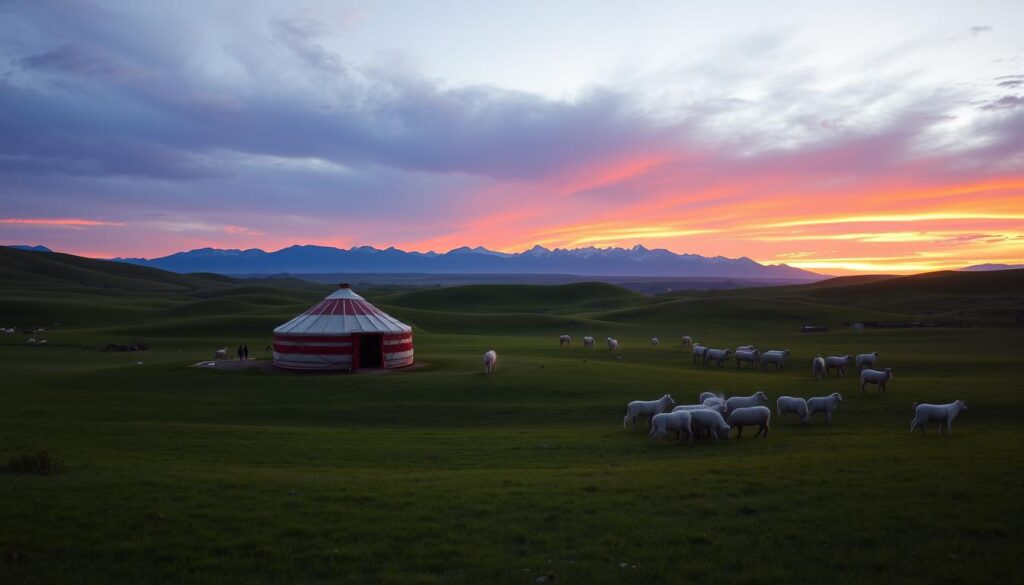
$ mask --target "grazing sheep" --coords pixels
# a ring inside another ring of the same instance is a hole
[[[38,341],[34,338],[29,338],[27,341],[28,344],[36,344],[37,342]]]
[[[712,398],[700,404],[692,405],[682,405],[676,406],[673,410],[673,412],[678,411],[687,411],[709,409],[718,411],[723,414],[726,414],[726,408],[724,400],[716,398]]]
[[[633,401],[627,404],[627,412],[623,420],[623,428],[626,429],[627,423],[631,422],[636,429],[636,422],[639,417],[646,417],[650,420],[656,414],[670,411],[675,404],[670,394],[666,394],[658,400],[652,401]]]
[[[571,336],[569,335],[561,335],[559,338],[559,345],[561,346],[565,344],[570,344],[571,346]]]
[[[914,403],[915,411],[910,430],[912,434],[915,428],[919,428],[923,436],[925,433],[925,424],[931,422],[939,422],[939,427],[938,431],[941,435],[943,422],[946,426],[947,434],[951,434],[951,423],[958,416],[960,412],[968,410],[963,400],[956,400],[955,402],[941,405],[922,403]]]
[[[702,363],[704,361],[704,357],[707,351],[707,347],[697,343],[693,344],[693,362],[696,363],[700,359]]]
[[[42,339],[38,341],[38,344],[46,344],[48,342],[47,339]]]
[[[845,356],[829,356],[825,358],[826,374],[831,374],[831,370],[835,368],[838,375],[845,375],[845,368],[853,363],[853,356],[849,354]]]
[[[688,336],[682,336],[682,344],[684,347],[687,346],[692,345],[692,340],[691,336],[686,335]]]
[[[717,394],[707,391],[701,393],[699,397],[699,401],[703,403],[704,402],[709,399],[716,398],[724,401],[724,394]]]
[[[816,414],[820,412],[826,413],[826,422],[832,423],[832,413],[838,408],[838,403],[843,401],[841,394],[837,392],[825,397],[813,397],[807,400],[807,404],[810,415],[816,419]]]
[[[732,353],[731,349],[709,349],[705,352],[704,359],[704,365],[707,366],[711,362],[717,363],[718,367],[721,368],[724,362],[728,360]]]
[[[619,344],[620,343],[616,340],[618,339],[610,338],[611,337],[607,338],[608,348],[610,351],[614,351],[618,350]]]
[[[863,370],[861,373],[861,381],[860,388],[864,393],[866,384],[873,384],[877,385],[879,394],[885,394],[887,382],[894,376],[893,368],[886,368],[882,371],[870,369]]]
[[[741,363],[749,363],[752,369],[760,363],[760,354],[758,350],[754,349],[737,349],[735,355],[737,369],[740,369]]]
[[[776,371],[781,371],[783,368],[786,360],[789,356],[789,349],[784,350],[768,350],[761,355],[761,364],[762,370],[767,371],[768,364],[771,364],[775,366]]]
[[[495,350],[489,350],[483,354],[483,362],[485,370],[485,374],[490,374],[496,371],[497,356]]]
[[[743,427],[749,425],[759,425],[759,429],[755,437],[759,435],[763,432],[766,439],[768,435],[770,416],[770,409],[764,406],[753,406],[736,409],[729,414],[728,421],[729,426],[735,428],[739,429],[736,437],[738,438],[742,435]]]
[[[227,348],[223,347],[215,351],[214,356],[214,360],[221,359],[227,359]]]
[[[785,414],[791,412],[797,414],[802,424],[809,422],[809,413],[807,401],[801,397],[781,396],[777,400],[777,416],[781,422]]]
[[[691,430],[695,435],[699,432],[706,431],[717,440],[722,439],[729,439],[731,428],[726,422],[721,413],[711,409],[700,409],[689,411],[691,418]]]
[[[756,347],[752,345],[743,345],[736,348],[736,352],[743,351],[751,351],[756,350]]]
[[[825,360],[820,356],[816,356],[812,361],[812,373],[815,380],[822,379],[826,376],[826,367]]]
[[[856,357],[855,362],[858,372],[866,368],[874,368],[878,357],[877,351],[871,352],[873,353],[859,354]]]
[[[651,345],[654,346],[655,346],[659,345],[660,341],[658,337],[652,337],[651,340]]]
[[[585,349],[593,349],[595,342],[594,337],[590,336],[583,336],[583,344]]]
[[[726,405],[728,413],[740,408],[757,406],[763,404],[767,404],[769,400],[766,394],[762,391],[758,391],[754,394],[749,396],[737,397],[731,397],[726,400]]]
[[[692,442],[693,437],[691,427],[691,417],[689,412],[685,411],[674,411],[667,413],[660,413],[653,416],[651,420],[651,427],[649,433],[649,439],[652,443],[655,438],[662,438],[670,431],[675,431],[677,437],[681,437],[682,432],[686,433],[688,441]]]

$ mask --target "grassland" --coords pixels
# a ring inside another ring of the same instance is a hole
[[[0,583],[533,583],[543,575],[563,583],[1020,583],[1024,577],[1024,381],[1020,349],[1024,334],[1011,324],[1024,306],[1024,289],[1019,272],[994,283],[965,276],[928,291],[912,280],[859,289],[865,282],[647,297],[603,285],[360,291],[383,308],[414,325],[419,368],[377,375],[294,375],[189,368],[221,345],[263,348],[271,329],[327,293],[326,288],[292,281],[234,281],[210,275],[185,276],[0,248],[0,326],[46,327],[47,346],[28,346],[23,334],[0,336],[0,463],[44,449],[62,464],[60,474],[0,474]],[[625,401],[668,393],[685,402],[704,390],[810,396],[840,391],[846,399],[831,426],[775,423],[769,439],[649,445],[644,434],[620,429]],[[749,343],[792,348],[794,367],[779,374],[696,368],[676,342],[682,333],[720,347]],[[898,372],[886,396],[859,393],[852,377],[812,381],[808,364],[813,354],[873,351]],[[960,397],[970,405],[949,437],[908,433],[911,401],[945,402]],[[843,322],[941,319],[963,327],[852,331]],[[619,337],[620,353],[556,346],[558,333]],[[497,375],[484,377],[478,356],[491,347],[501,356]],[[145,342],[153,349],[138,353],[100,352],[105,343]],[[832,333],[801,335],[796,331],[806,321],[830,325]]]

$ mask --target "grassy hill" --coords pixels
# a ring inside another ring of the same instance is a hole
[[[25,334],[0,335],[0,583],[466,583],[865,583],[1017,583],[1024,580],[1024,451],[1024,382],[1017,367],[1024,328],[1007,326],[1023,295],[1017,275],[942,274],[903,278],[849,278],[812,285],[643,297],[599,282],[557,287],[480,286],[412,291],[383,287],[357,290],[381,308],[414,325],[418,367],[381,374],[289,374],[258,368],[213,370],[189,367],[221,347],[246,342],[264,365],[270,330],[329,293],[332,287],[275,279],[244,280],[170,273],[72,257],[0,250],[0,326],[46,326],[47,346],[29,345]],[[821,396],[840,391],[844,399],[831,425],[772,419],[770,438],[683,441],[649,441],[644,430],[622,430],[624,404],[670,393],[682,404],[706,389],[733,395]],[[678,340],[683,333],[722,348],[746,343],[791,349],[792,359],[781,373],[700,367]],[[860,391],[855,374],[814,381],[809,370],[813,356],[874,351],[897,373],[885,395]],[[908,429],[913,401],[944,403],[958,398],[970,405],[949,436],[910,434]],[[888,330],[844,328],[844,321],[928,318],[959,311],[964,327]],[[557,334],[617,336],[621,350],[558,347]],[[42,450],[60,465],[59,474],[13,473],[11,462],[37,461]],[[144,340],[151,350],[129,353],[99,351],[105,344]],[[479,359],[487,348],[499,352],[498,372],[485,377]],[[802,335],[796,331],[807,321],[836,325],[829,334]]]

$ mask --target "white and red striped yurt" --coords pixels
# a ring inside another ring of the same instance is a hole
[[[412,365],[413,358],[412,328],[381,311],[350,289],[348,284],[340,284],[339,289],[302,314],[274,329],[273,350],[274,365],[282,368],[312,370],[352,370],[360,368],[394,368]]]

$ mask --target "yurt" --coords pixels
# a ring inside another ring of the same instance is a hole
[[[413,360],[412,328],[378,309],[352,290],[348,284],[341,284],[337,290],[301,315],[274,329],[273,348],[274,365],[283,368],[309,370],[352,370],[360,368],[396,368],[411,365]]]

